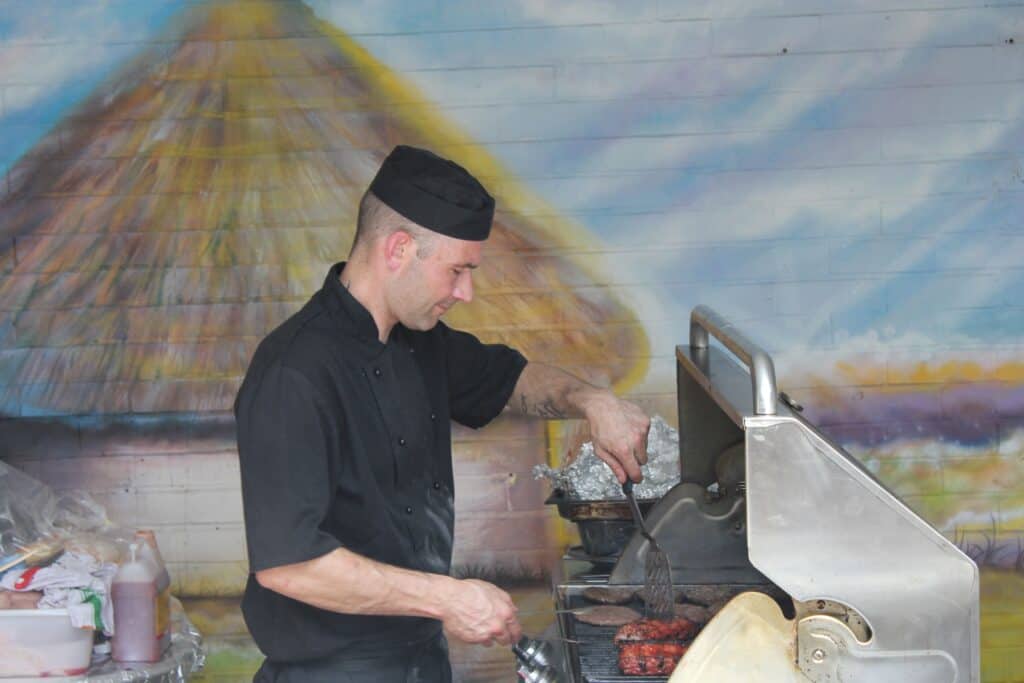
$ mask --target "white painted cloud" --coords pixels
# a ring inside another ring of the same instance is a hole
[[[968,347],[981,340],[948,332],[997,297],[1000,284],[994,277],[969,283],[938,327],[921,318],[920,327],[848,332],[835,318],[870,305],[894,319],[931,304],[946,305],[930,284],[929,266],[975,269],[999,246],[999,238],[964,239],[962,227],[986,219],[981,210],[958,209],[932,217],[927,210],[937,195],[993,192],[1018,182],[1001,166],[970,166],[968,159],[1011,155],[1024,118],[1024,97],[1002,85],[984,86],[1000,74],[998,48],[986,48],[1009,11],[990,8],[887,14],[890,3],[861,0],[838,15],[826,1],[732,0],[722,3],[513,0],[438,4],[443,13],[411,16],[405,3],[315,1],[310,6],[333,24],[362,38],[380,60],[406,75],[472,137],[492,145],[493,152],[552,205],[582,218],[596,214],[614,248],[704,241],[709,259],[715,244],[815,237],[826,247],[841,246],[840,240],[882,238],[882,208],[888,226],[927,220],[922,237],[884,258],[875,271],[865,249],[851,251],[860,268],[825,276],[851,280],[849,288],[835,287],[801,316],[808,335],[834,324],[836,343],[851,350],[943,344]],[[650,249],[643,259],[646,279],[671,278],[680,266],[678,249]],[[903,272],[912,272],[905,303],[888,311],[885,287]],[[622,213],[655,211],[635,219],[608,220],[609,206]],[[555,87],[546,89],[544,65],[550,65]],[[613,278],[637,281],[613,265]],[[974,46],[959,50],[927,51],[937,46]],[[675,55],[663,47],[674,38],[680,47]],[[901,2],[900,8],[928,7],[929,3]],[[516,77],[514,68],[526,65],[536,69]],[[496,69],[467,76],[466,67]],[[820,263],[806,263],[799,266],[821,273]],[[686,316],[687,311],[666,311],[666,317]],[[611,234],[626,225],[628,236]],[[699,43],[706,28],[712,41]],[[796,258],[816,258],[809,249]]]
[[[609,23],[633,23],[639,21],[653,21],[667,19],[703,19],[709,17],[709,9],[714,3],[709,0],[693,0],[685,3],[660,0],[639,0],[631,2],[623,2],[619,0],[559,0],[555,2],[548,0],[512,0],[505,3],[510,19],[518,19],[525,22],[558,25]]]

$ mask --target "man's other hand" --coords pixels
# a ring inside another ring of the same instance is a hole
[[[489,646],[495,644],[510,646],[522,637],[522,629],[517,617],[517,609],[509,595],[504,591],[489,583],[474,579],[466,579],[453,582],[446,598],[442,619],[445,633],[461,641]]]

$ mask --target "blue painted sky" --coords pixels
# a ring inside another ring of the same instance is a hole
[[[1024,75],[1020,51],[998,43],[1002,26],[1023,24],[1015,8],[883,14],[869,11],[840,23],[814,13],[824,5],[814,0],[788,4],[777,34],[743,24],[743,17],[783,13],[770,2],[672,3],[504,2],[365,0],[349,2],[324,0],[308,2],[318,15],[352,34],[378,58],[403,74],[562,214],[574,217],[600,239],[583,258],[628,295],[652,331],[655,346],[677,341],[673,325],[698,301],[718,303],[731,316],[746,320],[769,346],[809,345],[1018,343],[1024,331],[1024,315],[1015,295],[1024,283],[1018,254],[1024,253],[1024,171]],[[72,107],[158,33],[182,2],[48,2],[7,2],[0,28],[7,51],[0,65],[8,84],[0,120],[0,166],[9,165]],[[890,7],[863,0],[850,11]]]
[[[4,171],[113,71],[141,50],[145,40],[155,34],[183,3],[172,0],[111,0],[107,2],[66,2],[62,0],[41,0],[37,2],[4,2],[0,7],[0,40],[3,44],[0,72],[4,83],[2,115],[0,119],[0,172]]]
[[[941,3],[851,3],[852,17],[817,16],[829,3],[743,1],[683,4],[562,2],[483,3],[490,11],[467,12],[452,32],[439,32],[422,18],[395,29],[377,12],[354,17],[343,3],[326,1],[310,3],[323,18],[364,34],[359,39],[383,62],[401,71],[556,208],[571,215],[603,240],[587,260],[630,296],[660,348],[678,341],[678,323],[696,302],[710,302],[747,324],[766,345],[779,349],[802,345],[839,347],[920,346],[976,347],[987,343],[1018,344],[1024,331],[1024,315],[1014,294],[1022,283],[1018,255],[1024,252],[1024,192],[1020,159],[1024,146],[1024,76],[1019,49],[1008,48],[999,38],[1024,22],[1021,9],[883,13],[876,11],[941,7]],[[743,18],[782,14],[777,24],[745,26]],[[499,33],[472,30],[498,24],[510,27]],[[677,7],[681,16],[665,15],[667,7]]]

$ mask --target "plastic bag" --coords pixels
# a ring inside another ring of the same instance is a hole
[[[65,542],[72,538],[112,529],[103,507],[84,492],[77,491],[58,493],[48,486],[15,468],[0,461],[0,573],[19,564],[41,564],[51,559],[63,550]]]

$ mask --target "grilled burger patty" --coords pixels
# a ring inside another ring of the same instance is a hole
[[[578,608],[571,610],[575,618],[580,622],[596,626],[622,626],[641,619],[641,614],[635,610],[627,607],[616,605],[600,605]]]
[[[710,620],[711,616],[710,612],[708,608],[693,604],[678,604],[674,606],[675,616],[687,619],[699,625],[705,624]]]
[[[623,605],[633,600],[636,595],[636,591],[630,588],[620,587],[598,586],[592,586],[583,590],[582,595],[586,600],[597,603],[604,604]]]

